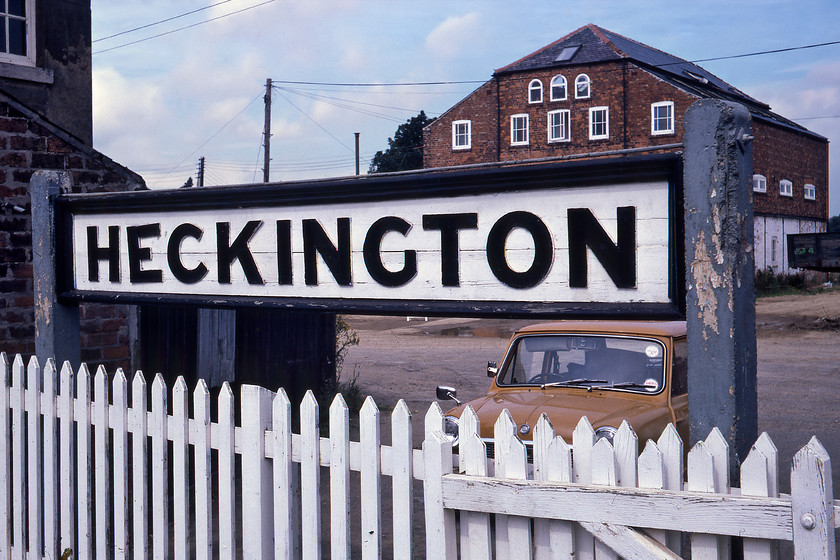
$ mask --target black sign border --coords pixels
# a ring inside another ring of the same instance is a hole
[[[590,160],[450,168],[295,182],[111,193],[61,195],[55,199],[56,216],[58,288],[60,300],[65,303],[87,301],[120,304],[174,304],[216,308],[263,307],[328,311],[363,314],[527,318],[591,318],[682,319],[685,315],[683,186],[681,153]],[[73,285],[72,215],[135,212],[165,213],[184,211],[318,205],[453,197],[501,192],[534,191],[543,188],[572,188],[647,181],[667,181],[669,188],[669,303],[647,303],[455,301],[375,299],[353,299],[160,294],[77,290]]]

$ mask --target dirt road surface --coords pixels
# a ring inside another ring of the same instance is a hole
[[[784,296],[758,299],[756,307],[758,366],[758,431],[767,431],[780,451],[781,492],[789,492],[792,455],[816,435],[833,459],[833,484],[836,496],[840,485],[840,328],[840,290],[809,295]],[[517,327],[536,322],[524,320],[349,316],[348,324],[359,333],[360,344],[349,349],[342,375],[343,382],[355,375],[363,393],[373,397],[387,419],[387,413],[402,397],[413,414],[414,447],[419,447],[422,440],[423,417],[435,398],[435,386],[442,384],[457,387],[459,399],[466,400],[482,395],[490,385],[485,373],[487,361],[500,360],[510,335]],[[383,443],[391,442],[387,425],[382,426]],[[452,403],[441,402],[444,411]]]

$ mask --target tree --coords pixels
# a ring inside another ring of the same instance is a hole
[[[830,218],[828,222],[828,232],[840,232],[840,215],[837,215]]]
[[[393,138],[388,139],[389,148],[384,151],[379,151],[374,155],[369,168],[369,173],[377,173],[409,170],[423,168],[423,128],[435,120],[427,117],[422,109],[418,115],[409,119],[398,127]]]

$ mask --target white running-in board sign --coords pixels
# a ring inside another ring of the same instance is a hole
[[[187,207],[132,210],[129,204],[114,212],[76,210],[70,216],[73,293],[129,294],[251,300],[263,302],[272,300],[366,302],[388,301],[427,302],[436,305],[472,303],[531,304],[573,303],[672,304],[672,192],[668,179],[636,181],[489,192],[372,201],[348,199],[335,203],[322,197],[314,203],[249,206],[227,208]]]

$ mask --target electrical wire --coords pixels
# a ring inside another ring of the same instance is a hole
[[[128,46],[144,42],[153,39],[161,37],[192,28],[208,23],[222,19],[256,8],[275,2],[276,0],[267,0],[263,2],[244,8],[206,20],[178,28],[172,30],[147,37],[98,51],[93,52],[92,55],[100,54]]]
[[[92,40],[92,44],[98,42],[124,35],[165,23],[202,11],[230,2],[231,0],[222,0],[222,1],[200,8],[174,16],[137,27]]]
[[[196,152],[197,152],[211,141],[217,136],[232,122],[248,109],[252,104],[263,96],[262,90],[259,94],[250,101],[235,115],[229,120],[203,143],[195,149],[182,160],[172,168],[172,170],[163,177],[164,179],[182,165],[188,160],[193,157]]]
[[[353,152],[354,150],[345,144],[339,139],[316,121],[305,112],[296,105],[284,95],[280,92],[280,96],[284,98],[285,100],[302,114],[309,120],[324,132],[349,151]]]
[[[692,60],[690,62],[694,63],[716,61],[743,58],[771,54],[816,48],[820,47],[836,45],[840,44],[840,41],[830,41],[828,42],[792,47],[754,52],[750,53],[709,58]]]

